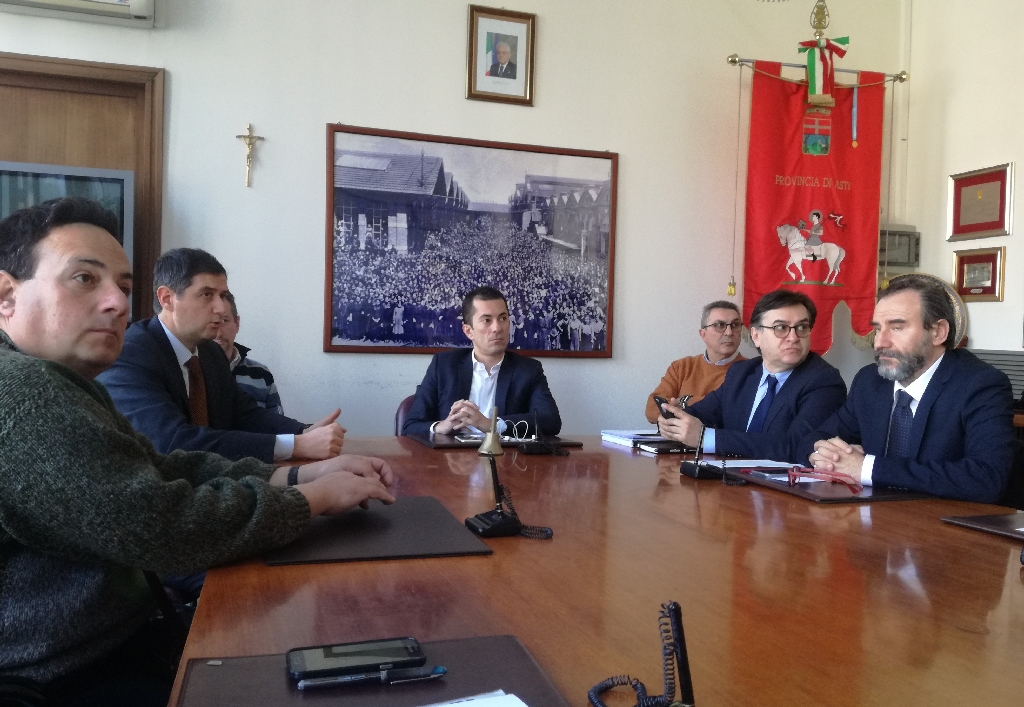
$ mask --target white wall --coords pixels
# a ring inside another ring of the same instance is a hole
[[[1014,161],[1019,176],[1013,207],[1019,224],[1024,202],[1019,170],[1024,166],[1024,77],[1020,72],[1023,56],[1024,5],[1016,0],[972,0],[969,4],[950,0],[930,0],[916,5],[913,18],[909,148],[909,218],[922,232],[922,270],[948,280],[952,277],[953,251],[1007,246],[1005,302],[968,303],[970,348],[1020,351],[1022,347],[1022,323],[1024,319],[1024,260],[1021,256],[1024,234],[1018,226],[1009,236],[946,243],[948,175]]]
[[[699,352],[698,315],[704,302],[724,297],[731,270],[735,171],[738,70],[725,62],[727,55],[796,62],[796,43],[811,37],[808,18],[812,2],[761,3],[751,0],[517,1],[505,7],[538,13],[535,104],[531,109],[464,99],[467,2],[450,0],[292,0],[161,0],[156,30],[146,31],[0,14],[0,51],[159,67],[168,69],[163,249],[190,245],[210,250],[224,262],[244,314],[241,339],[275,372],[289,413],[311,421],[338,404],[351,434],[390,434],[396,403],[413,392],[427,365],[427,356],[322,353],[325,123],[331,122],[446,135],[618,152],[620,156],[614,299],[614,358],[610,360],[543,360],[569,435],[641,424],[644,401],[671,359]],[[892,72],[900,68],[901,4],[886,0],[832,0],[830,36],[853,37],[844,66]],[[259,145],[251,189],[244,189],[244,148],[235,137],[249,121],[267,140]],[[846,332],[838,332],[833,354],[848,374],[867,359],[848,345]],[[978,36],[970,51],[998,50]],[[742,234],[734,272],[742,274]],[[994,120],[1000,107],[989,103],[985,115]],[[1004,161],[1004,152],[980,162]],[[952,171],[943,164],[933,179]],[[971,10],[947,3],[966,17]],[[1020,51],[1004,43],[999,52]]]

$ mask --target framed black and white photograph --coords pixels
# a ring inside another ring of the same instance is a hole
[[[470,99],[502,102],[533,106],[534,45],[537,15],[472,5],[469,8],[469,24],[467,90],[466,97]]]
[[[399,132],[333,124],[327,126],[327,192],[324,350],[334,352],[429,353],[470,344],[462,331],[461,302],[466,292],[480,285],[494,286],[506,296],[510,315],[510,349],[537,356],[612,357],[612,311],[617,153],[555,148]]]

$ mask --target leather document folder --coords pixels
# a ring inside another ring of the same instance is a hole
[[[785,478],[785,474],[765,473],[745,473],[739,469],[726,469],[725,473],[727,478],[773,489],[819,503],[854,503],[880,501],[913,500],[933,498],[927,494],[902,489],[877,486],[866,486],[856,494],[843,484],[817,481],[801,481],[791,486]],[[784,478],[771,478],[779,475]]]
[[[290,544],[265,554],[264,559],[268,565],[347,561],[491,554],[492,550],[457,519],[433,496],[401,496],[390,506],[371,500],[369,509],[356,508],[334,516],[313,518],[306,532]]]
[[[989,515],[941,517],[941,521],[951,524],[1001,535],[1015,539],[1019,541],[1024,541],[1024,512]]]
[[[202,658],[189,660],[176,707],[278,707],[286,705],[331,705],[337,707],[417,707],[498,690],[515,695],[531,707],[570,707],[518,639],[512,636],[481,637],[421,643],[427,657],[427,666],[445,665],[449,672],[441,679],[391,685],[365,684],[303,692],[298,690],[287,674],[285,654],[220,659]]]

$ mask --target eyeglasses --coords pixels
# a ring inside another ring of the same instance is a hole
[[[836,483],[842,483],[849,489],[852,494],[857,494],[861,492],[864,487],[852,477],[839,472],[832,472],[808,468],[794,467],[788,470],[788,485],[795,486],[801,478]]]
[[[753,325],[757,328],[762,329],[771,329],[777,338],[782,339],[786,338],[791,330],[795,330],[799,338],[807,338],[812,328],[808,323],[801,323],[796,325],[776,324],[771,326],[763,325]]]
[[[701,329],[706,329],[710,328],[719,333],[723,333],[727,328],[734,332],[738,332],[743,327],[742,322],[738,321],[730,322],[716,321],[716,322],[708,324]]]

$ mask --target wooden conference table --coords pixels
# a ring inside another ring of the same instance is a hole
[[[587,705],[587,689],[604,678],[627,673],[644,681],[652,695],[663,693],[657,616],[661,602],[680,602],[698,705],[861,705],[940,704],[1020,705],[1024,695],[1024,580],[1019,559],[1021,546],[1011,540],[940,523],[940,516],[1009,512],[1001,507],[934,500],[822,506],[774,491],[680,477],[677,455],[654,458],[585,437],[585,446],[566,457],[505,455],[498,466],[523,522],[553,527],[553,541],[510,538],[487,540],[495,554],[487,556],[266,567],[259,559],[210,571],[186,648],[185,658],[282,653],[296,646],[410,635],[424,641],[497,634],[517,635],[571,705]],[[435,495],[459,519],[494,507],[488,468],[473,450],[434,451],[405,438],[346,439],[345,452],[384,456],[400,476],[398,495]],[[620,688],[604,697],[609,706],[636,704],[632,690]]]

